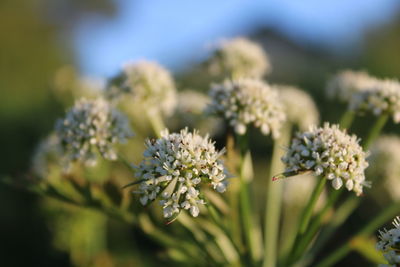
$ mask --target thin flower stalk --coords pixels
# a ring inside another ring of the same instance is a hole
[[[272,177],[277,173],[283,172],[284,166],[280,159],[283,155],[284,151],[280,148],[288,146],[290,140],[291,130],[290,124],[288,123],[283,128],[280,137],[274,141],[273,151],[269,173],[267,180],[266,207],[265,217],[264,221],[265,225],[264,230],[264,249],[265,247],[263,266],[266,267],[271,267],[276,266],[277,255],[278,251],[277,246],[278,242],[279,224],[281,216],[282,195],[283,185],[282,181],[277,181],[273,182]]]
[[[252,200],[251,199],[251,182],[253,178],[252,161],[250,152],[248,148],[248,141],[246,133],[244,136],[237,135],[238,145],[239,143],[241,156],[240,163],[240,168],[239,172],[240,178],[240,190],[239,194],[240,202],[241,218],[245,239],[246,244],[252,264],[256,264],[260,260],[262,256],[262,242],[260,238],[261,232],[259,227],[256,223],[256,217]]]

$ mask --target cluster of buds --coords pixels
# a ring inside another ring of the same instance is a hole
[[[353,190],[357,196],[361,195],[363,187],[370,185],[365,180],[365,170],[368,166],[366,159],[367,154],[362,149],[356,136],[350,136],[345,132],[340,130],[337,125],[330,126],[327,122],[323,127],[310,127],[309,131],[297,133],[282,160],[287,166],[286,173],[298,173],[310,171],[327,179],[332,181],[333,188],[337,190],[344,184],[349,191]]]
[[[350,104],[350,109],[363,112],[371,112],[375,115],[378,116],[384,113],[391,114],[395,123],[400,123],[400,85],[399,81],[395,80],[386,79],[384,80],[378,80],[374,83],[372,83],[368,89],[356,92],[351,99]]]
[[[147,148],[144,153],[144,159],[137,167],[137,171],[136,175],[141,181],[139,186],[140,202],[145,205],[159,197],[162,200],[158,201],[163,208],[163,214],[166,219],[178,214],[183,209],[188,210],[193,217],[197,217],[200,211],[199,205],[206,204],[200,192],[201,185],[208,185],[218,192],[223,193],[226,189],[227,182],[225,168],[220,159],[225,150],[217,151],[212,141],[207,137],[202,137],[195,130],[192,134],[187,128],[177,133],[170,134],[167,130],[163,131],[161,138],[154,140],[147,140],[146,144]]]
[[[379,239],[380,239],[376,245],[376,249],[382,251],[386,260],[388,261],[389,265],[379,265],[382,266],[388,266],[386,267],[393,266],[399,266],[400,262],[400,217],[398,216],[393,222],[393,226],[396,227],[389,230],[384,229],[383,231],[379,231]]]
[[[223,82],[225,83],[213,85],[210,91],[211,102],[208,108],[208,112],[221,116],[232,126],[237,134],[242,135],[246,133],[248,124],[251,124],[260,129],[265,136],[271,134],[275,139],[279,136],[281,128],[286,118],[283,106],[279,98],[277,90],[262,81],[253,79],[240,79],[236,80]]]
[[[367,73],[363,71],[344,70],[336,74],[328,83],[326,87],[326,92],[329,98],[338,98],[342,102],[348,103],[352,98],[354,93],[361,91],[367,90],[367,89],[372,87],[374,83],[378,80]]]
[[[261,46],[245,38],[236,38],[231,40],[222,41],[219,47],[214,54],[210,61],[209,69],[211,74],[218,76],[237,78],[241,77],[256,78],[261,78],[270,71],[271,67],[268,57]]]
[[[67,112],[66,117],[57,121],[56,128],[56,132],[64,152],[64,156],[70,161],[74,161],[79,160],[88,165],[94,165],[97,161],[97,154],[100,153],[105,159],[112,160],[116,160],[117,156],[113,146],[118,143],[124,143],[127,139],[133,135],[128,119],[122,114],[116,110],[105,100],[101,98],[90,100],[84,98],[77,101],[73,107]]]

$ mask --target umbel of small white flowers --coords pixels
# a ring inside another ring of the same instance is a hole
[[[378,79],[369,75],[367,72],[361,71],[344,70],[339,72],[333,77],[328,81],[326,88],[326,93],[329,98],[336,98],[343,102],[348,103],[351,99],[354,93],[365,90],[372,87],[373,85]]]
[[[200,193],[201,185],[209,185],[216,191],[221,193],[225,191],[227,186],[226,173],[224,166],[220,158],[225,151],[224,149],[218,152],[208,136],[202,137],[195,131],[192,133],[186,128],[177,133],[170,134],[167,130],[163,131],[160,138],[156,140],[147,140],[146,143],[147,148],[144,153],[144,159],[137,167],[136,175],[141,181],[139,185],[140,202],[145,205],[159,197],[159,203],[163,208],[163,214],[165,218],[169,218],[174,215],[178,215],[181,209],[189,210],[190,214],[194,217],[198,216],[200,211],[199,205],[206,204]]]
[[[134,134],[130,127],[128,119],[121,113],[112,107],[106,100],[99,98],[90,100],[83,98],[76,102],[74,106],[68,110],[65,118],[58,120],[56,124],[56,132],[61,144],[64,156],[69,162],[78,160],[83,162],[88,165],[94,165],[97,161],[97,154],[99,153],[105,158],[109,160],[117,160],[117,155],[113,146],[117,143],[123,143]]]
[[[246,133],[248,127],[250,123],[257,128],[260,128],[261,132],[265,135],[271,134],[275,138],[279,137],[280,130],[286,118],[283,106],[279,98],[277,91],[267,84],[258,79],[239,79],[231,81],[227,80],[221,84],[213,84],[209,93],[211,102],[207,108],[207,112],[221,116],[232,126],[237,134],[242,135]]]
[[[129,105],[139,104],[143,106],[148,110],[155,109],[159,111],[164,115],[169,116],[174,112],[177,102],[177,93],[173,78],[169,71],[162,66],[155,62],[147,61],[140,61],[133,63],[126,63],[123,68],[122,81],[119,85],[112,85],[107,88],[106,94],[109,98],[119,100],[123,99],[123,96],[131,96],[134,103],[129,103]]]
[[[396,80],[387,79],[383,80],[377,80],[376,82],[372,83],[370,87],[365,90],[359,91],[355,93],[351,99],[349,106],[349,109],[364,112],[370,112],[375,115],[378,116],[384,113],[390,114],[392,116],[394,123],[400,123],[400,83]]]
[[[260,45],[245,38],[239,38],[241,37],[229,40],[225,40],[221,42],[209,62],[209,70],[212,75],[239,78],[239,77],[256,78],[261,78],[272,69],[267,55]]]
[[[366,159],[367,155],[359,144],[359,141],[355,135],[351,136],[339,129],[338,125],[330,125],[326,122],[323,127],[317,127],[313,126],[307,131],[297,133],[293,139],[291,144],[282,160],[286,165],[286,172],[290,173],[295,172],[311,171],[318,175],[332,181],[333,188],[337,190],[344,184],[349,191],[353,190],[357,196],[362,195],[363,186],[369,186],[369,183],[365,181],[365,170],[368,166]]]
[[[393,224],[394,228],[390,229],[389,231],[385,229],[379,232],[379,240],[376,245],[376,249],[383,252],[386,260],[388,261],[389,265],[379,265],[382,266],[398,266],[400,263],[400,217],[398,216],[394,219]]]

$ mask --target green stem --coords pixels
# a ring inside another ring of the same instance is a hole
[[[347,218],[354,210],[358,206],[360,199],[354,196],[351,200],[345,201],[337,210],[334,217],[330,221],[328,225],[324,227],[310,252],[307,256],[308,259],[311,260],[316,256],[335,231]]]
[[[299,229],[293,246],[292,249],[291,257],[289,261],[290,264],[296,261],[296,259],[299,247],[300,242],[303,235],[307,229],[309,223],[314,209],[314,207],[319,197],[323,190],[326,183],[326,178],[322,177],[319,177],[319,179],[318,183],[314,189],[308,203],[303,211],[300,221]]]
[[[314,207],[318,199],[324,188],[326,182],[326,178],[320,177],[319,181],[312,194],[308,204],[307,205],[304,212],[301,220],[300,221],[299,233],[302,234],[306,231],[314,209]]]
[[[156,111],[148,112],[147,113],[148,118],[154,133],[156,137],[161,137],[161,132],[166,128],[160,113],[157,109]]]
[[[264,244],[265,248],[263,266],[266,267],[271,267],[276,266],[277,250],[280,217],[281,217],[282,192],[283,188],[283,183],[280,181],[272,181],[273,176],[284,171],[284,166],[280,159],[283,155],[285,151],[281,148],[288,146],[291,134],[291,128],[288,124],[282,131],[280,138],[274,142],[273,151],[269,175],[267,178],[267,185],[266,206],[265,215]]]
[[[342,194],[343,190],[336,190],[331,193],[329,198],[326,204],[322,210],[316,215],[314,220],[311,222],[310,226],[307,230],[299,239],[300,240],[298,244],[295,249],[294,255],[294,259],[296,260],[303,256],[304,253],[315,236],[320,229],[320,226],[324,217],[339,197]]]
[[[363,146],[364,149],[368,149],[371,145],[376,139],[379,135],[386,123],[389,117],[389,114],[385,113],[380,116],[371,129],[367,138],[366,138],[364,143]]]
[[[353,111],[346,111],[341,118],[339,122],[340,128],[345,129],[349,129],[355,118],[355,112]]]
[[[255,216],[252,204],[250,194],[251,196],[251,183],[253,176],[252,172],[251,155],[248,149],[248,143],[247,135],[242,136],[238,136],[238,142],[240,146],[241,157],[240,162],[240,190],[239,194],[240,200],[241,220],[243,224],[244,235],[249,254],[251,259],[252,265],[255,265],[257,261],[261,259],[262,253],[262,243],[260,239],[260,233],[259,229],[256,224]]]
[[[383,224],[390,220],[397,215],[400,211],[400,202],[395,202],[390,206],[382,211],[382,212],[366,225],[355,235],[351,238],[343,245],[334,251],[316,266],[319,267],[325,267],[332,266],[346,256],[352,249],[352,245],[353,241],[360,237],[367,236],[369,235],[379,227]]]

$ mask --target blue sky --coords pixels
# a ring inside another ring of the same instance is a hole
[[[298,43],[308,43],[334,50],[356,46],[362,35],[369,28],[390,21],[399,10],[400,0],[141,0],[137,1],[129,0],[118,0],[119,12],[113,19],[107,19],[96,17],[88,17],[74,34],[74,44],[78,57],[81,70],[84,74],[92,76],[109,76],[117,72],[125,61],[144,59],[155,60],[169,67],[177,69],[182,68],[192,60],[198,60],[205,56],[209,45],[220,39],[245,34],[261,26],[269,27],[278,30]]]

